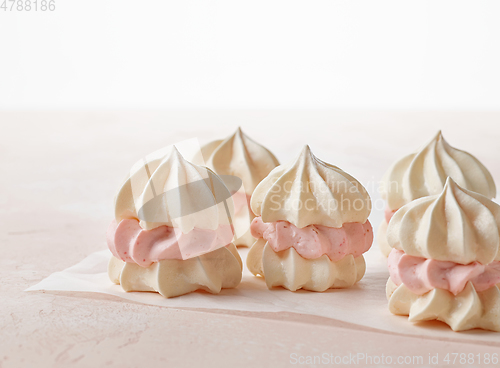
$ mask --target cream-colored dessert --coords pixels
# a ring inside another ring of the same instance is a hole
[[[219,177],[209,169],[187,162],[174,147],[169,154],[135,165],[119,191],[115,199],[115,219],[108,228],[107,243],[113,255],[108,266],[109,277],[113,282],[122,286],[125,291],[155,291],[166,297],[174,297],[200,289],[216,294],[223,288],[234,288],[240,283],[242,275],[242,263],[233,243],[232,214],[233,209],[231,195]]]
[[[449,177],[441,194],[417,199],[405,205],[394,214],[388,226],[387,239],[392,249],[388,261],[390,276],[386,289],[390,312],[399,315],[408,315],[410,321],[415,322],[431,320],[443,321],[456,331],[478,328],[496,331],[500,331],[500,292],[496,284],[500,283],[500,206],[481,194],[462,188]]]
[[[258,239],[248,253],[247,266],[252,273],[264,277],[268,288],[281,286],[292,291],[303,289],[314,291],[324,291],[330,288],[345,288],[353,285],[363,277],[365,270],[365,263],[362,254],[370,248],[373,240],[373,231],[368,219],[371,209],[371,200],[365,188],[354,178],[339,168],[321,161],[312,154],[308,146],[305,146],[298,158],[290,164],[277,167],[257,186],[251,198],[251,208],[257,216],[253,221],[251,227],[252,235]]]
[[[255,217],[249,206],[250,197],[256,187],[279,163],[275,156],[267,149],[244,134],[239,127],[234,134],[223,140],[212,141],[201,148],[201,153],[207,166],[224,179],[225,181],[228,176],[236,176],[242,180],[242,187],[238,188],[229,188],[232,192],[234,204],[235,204],[234,225],[235,232],[237,237],[234,241],[235,245],[240,246],[250,246],[257,240],[251,236],[249,229],[250,224],[254,217]],[[195,162],[199,160],[199,157],[194,159]]]
[[[491,175],[484,165],[473,155],[450,146],[439,131],[437,135],[419,151],[406,156],[394,163],[388,170],[383,179],[382,197],[386,202],[385,218],[380,225],[377,236],[378,245],[383,254],[387,256],[391,250],[386,238],[388,224],[392,216],[398,209],[416,199],[427,196],[439,194],[442,190],[447,178],[450,177],[464,188],[481,194],[491,199],[496,197],[496,187]]]

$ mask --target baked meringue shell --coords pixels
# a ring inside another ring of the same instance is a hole
[[[232,243],[228,246],[203,255],[185,260],[163,260],[154,263],[148,267],[142,267],[134,263],[126,263],[112,256],[108,265],[108,274],[111,281],[116,284],[120,284],[125,291],[148,291],[157,292],[167,298],[177,297],[198,290],[203,290],[216,295],[224,288],[234,288],[241,282],[242,274],[242,261],[235,247]]]
[[[264,222],[288,221],[300,228],[310,225],[321,225],[339,228],[345,223],[352,222],[365,223],[371,211],[371,200],[366,190],[358,181],[338,167],[328,164],[316,158],[311,152],[309,147],[305,146],[298,158],[290,164],[278,166],[257,186],[251,199],[251,207],[256,216],[261,216]]]
[[[476,261],[482,264],[487,264],[495,260],[500,260],[499,250],[500,246],[500,206],[484,196],[460,187],[449,177],[441,194],[418,199],[404,206],[395,213],[391,220],[387,229],[387,239],[390,246],[403,251],[409,255],[444,261],[466,264]]]
[[[179,228],[183,233],[188,233],[195,228],[215,230],[222,224],[227,225],[231,223],[231,218],[234,214],[233,204],[228,191],[221,179],[210,169],[192,164],[185,160],[174,147],[168,155],[139,163],[134,166],[115,198],[115,218],[118,224],[122,219],[139,219],[141,227],[147,231],[163,225]],[[140,212],[146,208],[150,211],[142,212],[149,214],[146,219]],[[147,206],[154,200],[159,200],[152,206]],[[193,208],[187,213],[182,213],[187,208]],[[173,193],[173,195],[164,196],[168,193]]]
[[[386,293],[391,313],[398,315],[409,315],[409,322],[418,322],[436,320],[446,323],[455,331],[461,331],[479,328],[500,332],[500,319],[498,313],[500,309],[500,291],[497,286],[493,287],[481,292],[477,292],[471,282],[468,282],[464,290],[455,296],[451,292],[440,289],[434,289],[421,296],[414,294],[402,283],[399,287],[389,278],[386,287]]]
[[[425,196],[436,195],[440,193],[448,177],[452,177],[458,184],[466,189],[479,193],[491,199],[496,197],[496,187],[491,174],[483,164],[474,156],[466,152],[450,146],[439,131],[437,135],[419,151],[406,156],[394,163],[383,177],[384,187],[381,194],[391,209],[397,209],[414,200]]]
[[[331,288],[346,288],[352,286],[362,278],[366,269],[365,261],[362,255],[355,258],[351,255],[348,255],[336,262],[332,262],[326,254],[316,259],[304,259],[292,248],[279,252],[275,252],[264,239],[259,239],[253,246],[249,252],[247,258],[247,267],[253,274],[263,276],[269,289],[280,286],[291,291],[295,291],[300,289],[321,292]]]

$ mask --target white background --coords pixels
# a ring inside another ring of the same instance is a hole
[[[500,109],[500,1],[408,1],[262,0],[242,1],[236,0],[202,1],[56,0],[55,12],[0,11],[0,108],[14,109],[107,108],[332,108],[406,109]]]

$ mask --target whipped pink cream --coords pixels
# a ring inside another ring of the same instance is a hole
[[[386,222],[389,223],[390,221],[390,220],[397,211],[397,209],[395,210],[393,210],[388,207],[386,207],[384,213]]]
[[[446,261],[440,261],[407,255],[401,250],[393,249],[389,255],[388,260],[388,264],[391,280],[398,286],[403,284],[411,291],[416,294],[421,295],[436,288],[447,290],[456,295],[461,292],[470,280],[477,291],[483,291],[488,289],[500,282],[500,261],[495,261],[487,265],[483,265],[477,262],[464,265]]]
[[[318,225],[310,225],[303,228],[299,228],[287,221],[281,221],[266,223],[263,222],[261,217],[256,217],[252,222],[250,227],[252,236],[256,238],[264,238],[276,253],[293,247],[298,254],[307,259],[315,259],[320,257],[325,254],[329,257],[331,261],[338,261],[351,253],[355,258],[370,249],[373,239],[373,229],[368,219],[364,224],[358,223],[346,223],[340,228],[335,228]]]
[[[110,225],[107,232],[107,243],[110,250],[115,257],[129,263],[136,263],[143,267],[147,267],[154,262],[167,259],[177,259],[179,260],[191,258],[227,245],[232,241],[233,235],[233,231],[229,225],[222,225],[216,230],[209,230],[196,228],[186,234],[182,233],[179,229],[167,226],[161,226],[151,230],[145,230],[141,228],[138,220],[134,219],[125,219],[117,223],[114,219]]]
[[[243,208],[247,207],[250,211],[250,201],[251,195],[249,195],[243,192],[233,192],[232,197],[234,205],[234,213],[237,214],[243,210]]]

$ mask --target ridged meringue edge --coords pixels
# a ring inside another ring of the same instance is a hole
[[[440,193],[448,176],[452,177],[459,185],[467,189],[482,194],[491,199],[496,197],[496,187],[491,174],[483,164],[475,157],[469,153],[450,146],[439,131],[435,137],[422,148],[416,152],[408,155],[397,161],[389,168],[382,180],[384,184],[381,195],[387,202],[390,209],[395,210],[412,201],[419,198]]]
[[[408,315],[409,322],[418,322],[434,320],[442,321],[448,325],[455,331],[463,331],[478,328],[500,332],[500,319],[498,313],[500,309],[500,291],[497,286],[478,293],[470,281],[462,292],[455,296],[450,292],[440,289],[434,289],[421,296],[414,294],[403,284],[398,287],[389,277],[386,287],[386,295],[389,302],[389,309],[391,313],[398,315]]]
[[[234,214],[234,207],[228,191],[221,179],[211,169],[193,164],[184,159],[174,145],[168,154],[134,165],[115,198],[115,218],[118,223],[124,219],[138,219],[142,228],[146,230],[150,230],[163,225],[179,228],[183,233],[188,233],[195,228],[215,230],[222,224],[230,224],[230,219]],[[149,214],[155,220],[141,218],[141,210],[145,214]],[[192,213],[171,213],[171,211],[182,212],[192,207]],[[182,200],[188,202],[179,204],[179,193],[184,193]],[[164,203],[170,199],[175,199],[172,204]],[[198,210],[201,204],[204,205],[204,209]],[[228,198],[221,202],[221,197]],[[158,203],[151,202],[158,199]],[[148,204],[155,204],[149,208]],[[188,190],[194,192],[188,194]],[[227,194],[221,192],[225,190]],[[147,207],[149,211],[144,211]]]
[[[310,260],[302,257],[292,248],[279,252],[275,252],[264,239],[258,239],[249,252],[247,258],[247,268],[255,275],[264,276],[266,284],[269,289],[280,286],[291,291],[295,291],[301,289],[312,291],[322,292],[332,288],[346,288],[351,286],[363,278],[366,269],[366,265],[362,255],[355,258],[351,255],[348,255],[339,261],[333,263],[325,254],[319,258]]]
[[[201,148],[201,152],[206,162],[207,166],[219,175],[231,175],[239,177],[243,182],[243,186],[247,194],[251,196],[256,186],[280,163],[271,151],[248,136],[238,127],[235,133],[223,140],[218,140],[210,142]]]
[[[148,267],[142,267],[134,263],[126,263],[112,256],[108,265],[108,276],[113,283],[120,284],[125,291],[150,291],[157,292],[167,298],[175,297],[199,290],[203,290],[216,295],[224,288],[234,288],[241,282],[242,274],[242,261],[235,247],[232,243],[228,246],[203,255],[185,260],[164,260],[154,263]]]
[[[387,220],[383,219],[380,224],[378,228],[376,239],[379,249],[385,257],[389,257],[388,256],[393,248],[390,246],[387,240],[387,229],[388,225]]]
[[[250,224],[255,215],[247,213],[249,212],[249,209],[246,213],[242,214],[239,213],[234,215],[233,220],[233,224],[236,238],[232,241],[236,246],[251,247],[256,240],[251,234],[250,229]]]
[[[310,225],[321,225],[339,228],[345,223],[352,222],[365,223],[371,211],[371,200],[368,193],[361,183],[341,169],[320,160],[313,155],[307,144],[297,158],[291,164],[278,166],[257,186],[251,199],[251,207],[256,216],[262,216],[263,222],[287,221],[300,228]]]
[[[404,206],[395,213],[390,222],[387,229],[387,239],[390,246],[403,251],[409,255],[444,261],[466,264],[477,261],[483,264],[487,264],[495,260],[500,260],[500,206],[483,195],[459,187],[449,176],[441,194],[418,199]]]

